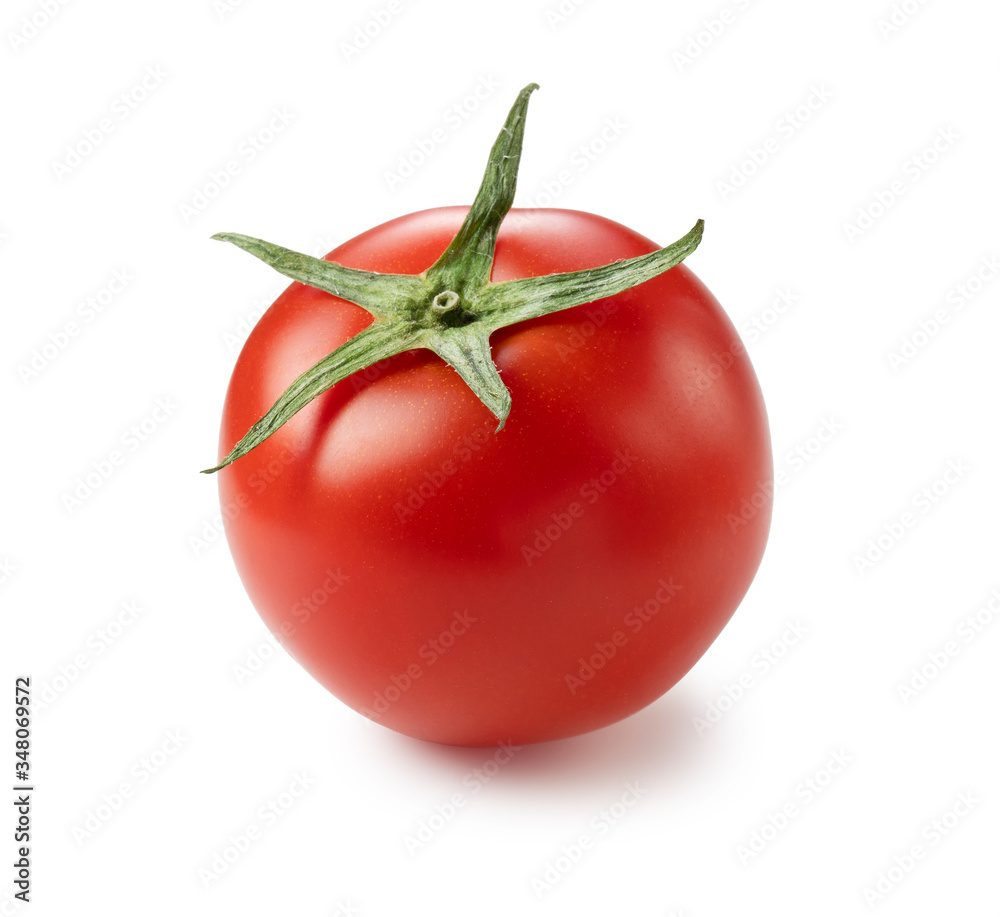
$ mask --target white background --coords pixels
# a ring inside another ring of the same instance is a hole
[[[169,4],[9,0],[2,12],[3,161],[0,230],[3,623],[0,757],[13,777],[13,677],[30,674],[34,688],[32,905],[11,901],[13,866],[0,867],[0,914],[496,915],[965,914],[997,914],[998,768],[998,381],[998,10],[984,0],[800,2],[545,2],[185,0]],[[682,684],[632,719],[586,737],[522,749],[474,793],[466,776],[494,759],[490,751],[433,747],[378,728],[337,702],[271,642],[245,595],[220,532],[215,481],[196,472],[213,460],[224,388],[247,327],[285,284],[278,275],[208,237],[228,229],[317,253],[403,212],[471,201],[489,148],[518,89],[540,82],[531,103],[517,202],[596,211],[666,244],[704,216],[706,239],[689,262],[740,327],[767,398],[779,481],[771,539],[758,577],[730,625]],[[3,806],[4,863],[13,863],[13,806]],[[116,448],[124,457],[108,477],[87,479]],[[422,825],[439,828],[419,851],[406,846]],[[232,159],[240,169],[222,188],[214,175]],[[589,836],[594,842],[573,865],[566,852]],[[236,857],[239,838],[255,827],[260,836]],[[429,154],[399,179],[437,129]],[[445,819],[454,793],[466,803]]]

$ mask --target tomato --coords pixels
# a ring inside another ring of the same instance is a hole
[[[240,577],[261,617],[295,659],[341,701],[387,727],[417,738],[458,745],[522,744],[571,736],[611,724],[654,702],[684,675],[712,643],[745,595],[762,557],[770,521],[773,472],[766,413],[756,377],[736,331],[713,295],[682,263],[630,290],[497,330],[490,338],[493,358],[514,405],[504,429],[453,368],[427,349],[402,352],[336,383],[218,476],[228,539]],[[223,457],[301,373],[373,322],[369,312],[329,293],[295,281],[260,319],[238,358],[225,401],[220,442]],[[491,277],[493,282],[579,270],[652,252],[658,246],[625,226],[587,212],[515,208],[500,225]],[[369,230],[326,255],[326,261],[379,273],[420,274],[442,256],[469,209],[448,207],[411,214]]]

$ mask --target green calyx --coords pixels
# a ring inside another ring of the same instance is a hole
[[[352,374],[396,354],[418,348],[430,349],[453,367],[498,420],[497,433],[503,428],[511,408],[511,398],[492,359],[489,340],[492,333],[500,328],[620,293],[660,274],[679,263],[698,246],[704,226],[700,219],[684,237],[659,251],[592,269],[493,283],[490,278],[499,226],[513,204],[529,97],[538,86],[532,82],[520,92],[494,145],[479,191],[459,231],[439,259],[421,275],[384,274],[353,269],[240,234],[220,233],[211,238],[235,244],[286,276],[360,306],[373,316],[374,322],[299,376],[218,465],[203,472],[215,472],[254,449],[314,398]]]

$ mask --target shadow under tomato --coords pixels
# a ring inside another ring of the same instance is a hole
[[[623,721],[580,736],[516,747],[512,755],[504,752],[502,748],[449,746],[422,741],[394,733],[387,734],[386,739],[399,753],[416,759],[424,765],[458,775],[483,767],[484,763],[495,760],[499,764],[492,779],[501,784],[520,785],[527,789],[566,786],[605,785],[609,779],[626,779],[641,774],[659,773],[676,775],[690,767],[705,744],[695,731],[693,718],[704,713],[704,705],[678,687],[665,696]]]

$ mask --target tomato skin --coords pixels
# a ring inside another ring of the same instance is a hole
[[[770,522],[773,469],[765,408],[756,378],[733,326],[705,286],[683,264],[625,293],[499,330],[491,339],[494,359],[513,400],[504,430],[453,369],[428,351],[410,351],[345,380],[309,404],[264,443],[219,473],[220,491],[230,548],[247,592],[264,621],[297,660],[342,701],[394,730],[423,739],[458,745],[522,744],[575,735],[613,723],[650,704],[678,681],[707,649],[740,603],[761,561]],[[372,321],[364,309],[294,282],[262,317],[239,355],[226,398],[220,442],[223,457],[294,379]],[[500,227],[492,277],[493,282],[592,267],[654,251],[656,244],[616,222],[574,210],[512,210]],[[354,238],[326,256],[349,267],[415,275],[433,263],[455,235],[468,208],[448,207],[403,216]]]

